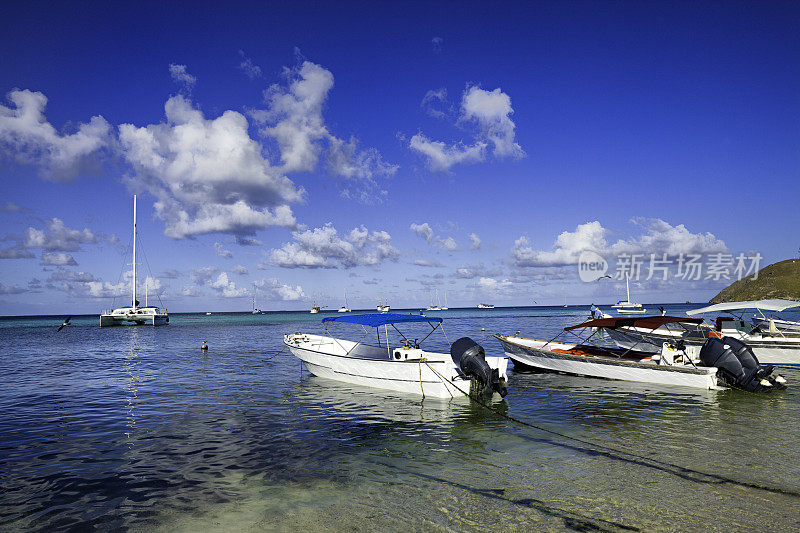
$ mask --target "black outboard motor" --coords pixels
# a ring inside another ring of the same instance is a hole
[[[723,337],[722,339],[710,338],[703,345],[700,352],[700,358],[704,365],[718,368],[717,376],[729,386],[740,388],[752,392],[767,392],[776,388],[785,389],[785,380],[780,376],[771,376],[774,369],[772,365],[761,365],[750,347],[740,340],[730,337]]]
[[[500,379],[498,369],[491,369],[485,359],[485,350],[470,338],[464,337],[455,341],[451,346],[451,357],[464,376],[471,378],[470,389],[470,395],[480,397],[490,397],[496,391],[504,398],[507,394],[505,379]]]

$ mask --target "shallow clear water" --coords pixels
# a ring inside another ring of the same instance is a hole
[[[478,531],[488,528],[564,530],[800,529],[800,464],[796,461],[800,436],[800,370],[781,369],[791,388],[764,396],[735,391],[704,391],[549,374],[509,372],[509,396],[490,407],[523,423],[512,421],[465,399],[444,401],[358,387],[313,377],[282,346],[282,334],[295,331],[321,332],[320,315],[278,313],[267,315],[175,315],[167,327],[98,328],[98,317],[73,318],[73,324],[56,334],[61,317],[2,319],[0,332],[0,529],[102,528],[183,530],[290,529],[366,530],[389,529]],[[489,355],[502,353],[491,332],[521,333],[546,338],[586,317],[586,310],[573,307],[444,311],[444,329],[450,341],[466,334],[481,342]],[[211,348],[205,355],[199,349],[204,340]]]

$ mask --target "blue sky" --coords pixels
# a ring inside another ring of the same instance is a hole
[[[632,283],[633,298],[642,302],[705,301],[730,282],[723,277],[680,278],[677,258],[700,254],[707,267],[714,257],[761,253],[761,266],[798,254],[800,181],[800,8],[796,3],[486,2],[243,3],[222,7],[215,3],[65,4],[29,3],[0,6],[0,195],[0,314],[93,313],[129,298],[131,194],[139,194],[139,230],[147,261],[138,271],[151,275],[148,285],[170,311],[248,310],[256,286],[261,309],[306,309],[313,303],[339,308],[346,289],[350,307],[371,308],[381,300],[397,307],[427,306],[435,289],[452,306],[503,305],[611,303],[625,296],[621,278],[584,283],[578,276],[579,255],[589,249],[607,260],[610,275],[619,274],[620,256],[665,257],[672,266],[667,278],[642,276]]]

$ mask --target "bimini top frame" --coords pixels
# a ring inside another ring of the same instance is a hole
[[[765,300],[732,302],[711,305],[703,308],[687,311],[686,314],[690,316],[700,314],[715,312],[738,311],[743,311],[749,309],[755,309],[761,311],[780,312],[786,309],[792,308],[800,306],[800,302],[792,300],[776,299]]]
[[[330,323],[340,322],[361,325],[364,330],[365,334],[355,345],[359,345],[370,332],[366,327],[375,328],[377,333],[378,345],[381,346],[380,337],[380,327],[384,326],[387,351],[389,348],[389,334],[388,327],[391,326],[402,338],[406,344],[412,345],[416,348],[438,329],[440,329],[443,319],[439,317],[431,317],[416,315],[407,315],[395,313],[372,313],[366,314],[330,317],[323,318],[321,322],[325,325],[326,332]],[[412,342],[394,325],[398,323],[426,323],[431,327],[431,331],[421,340],[415,340]],[[446,333],[444,338],[447,340]],[[444,335],[443,327],[442,331]]]
[[[439,317],[430,317],[415,315],[407,315],[395,313],[371,313],[369,314],[363,314],[342,316],[328,317],[322,319],[322,323],[331,322],[343,322],[372,327],[378,327],[384,325],[389,325],[397,323],[414,322],[441,323],[443,319]]]

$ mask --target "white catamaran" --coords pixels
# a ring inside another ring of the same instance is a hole
[[[140,307],[137,298],[137,282],[136,241],[137,237],[136,218],[136,197],[134,194],[133,203],[133,231],[132,292],[131,305],[103,311],[100,316],[100,327],[124,325],[165,325],[169,323],[169,318],[166,309],[162,312],[157,306],[149,306],[146,300],[144,307]]]

